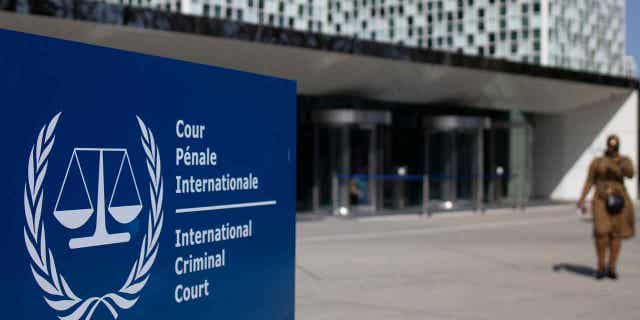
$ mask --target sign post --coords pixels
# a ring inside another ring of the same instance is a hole
[[[101,319],[294,319],[296,99],[295,82],[285,80],[20,33],[0,30],[0,92],[4,115],[0,133],[4,141],[2,157],[4,208],[0,238],[4,256],[0,272],[3,288],[0,310],[7,318],[80,320]]]

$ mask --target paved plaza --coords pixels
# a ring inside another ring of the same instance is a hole
[[[346,220],[333,218],[312,222],[299,222],[297,228],[296,296],[296,318],[301,320],[342,319],[510,319],[640,319],[640,243],[636,239],[624,242],[619,271],[621,279],[616,282],[610,280],[596,281],[591,276],[594,258],[590,221],[578,217],[574,208],[567,206],[533,208],[523,212],[497,210],[483,215],[463,214],[438,215],[428,218],[411,215],[389,216]]]

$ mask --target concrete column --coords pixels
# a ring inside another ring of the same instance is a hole
[[[509,128],[509,164],[508,197],[515,207],[519,207],[522,205],[525,196],[524,189],[526,182],[528,150],[528,143],[525,129],[521,127]],[[524,123],[526,120],[523,113],[520,111],[515,110],[510,112],[510,123]]]

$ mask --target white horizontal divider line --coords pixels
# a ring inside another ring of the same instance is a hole
[[[225,210],[229,209],[242,208],[264,206],[272,206],[277,204],[277,200],[271,200],[267,201],[260,201],[252,202],[238,203],[219,205],[198,207],[186,208],[182,208],[176,209],[176,213],[180,214],[193,213],[213,211]]]

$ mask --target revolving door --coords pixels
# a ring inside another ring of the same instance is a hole
[[[432,116],[423,119],[424,137],[425,144],[423,190],[423,213],[429,213],[434,211],[468,209],[483,211],[486,206],[497,207],[508,206],[524,208],[530,195],[532,168],[532,139],[531,130],[526,122],[508,122],[493,121],[489,118],[462,116]]]
[[[491,123],[489,118],[454,116],[436,116],[423,119],[425,142],[425,175],[423,188],[424,210],[428,211],[440,209],[449,210],[470,207],[480,211],[483,205],[484,171],[484,130],[490,127]]]
[[[382,194],[378,177],[381,173],[382,169],[383,158],[381,137],[385,129],[391,122],[391,116],[390,112],[339,109],[318,111],[312,113],[312,119],[314,126],[314,159],[316,164],[313,169],[312,206],[315,211],[325,209],[339,215],[346,215],[352,212],[374,212],[380,207]]]

